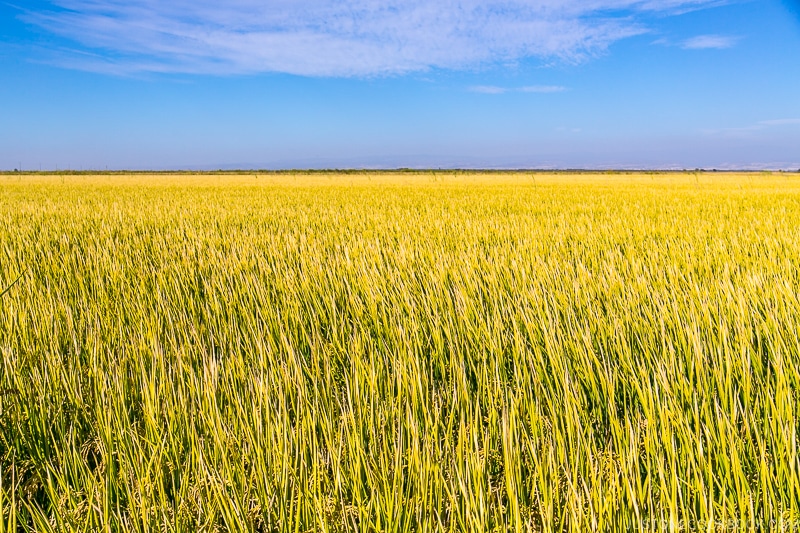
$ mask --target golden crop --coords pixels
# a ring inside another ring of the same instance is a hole
[[[800,359],[800,174],[492,174],[430,173],[95,176],[0,176],[0,292],[18,280],[0,299],[0,531],[568,531],[795,530],[800,527],[800,457],[798,453]]]

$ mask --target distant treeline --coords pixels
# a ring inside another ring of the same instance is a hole
[[[424,174],[438,173],[459,174],[510,174],[529,173],[562,174],[663,174],[700,173],[714,173],[761,172],[765,173],[780,172],[795,172],[800,173],[800,169],[794,170],[782,170],[740,169],[729,170],[707,169],[661,169],[657,170],[647,169],[534,169],[473,169],[451,168],[422,169],[408,168],[366,169],[268,169],[196,170],[35,170],[0,170],[0,175],[96,175],[100,174],[105,175],[250,175],[255,174],[276,175],[299,174],[330,174],[357,175],[381,173]]]

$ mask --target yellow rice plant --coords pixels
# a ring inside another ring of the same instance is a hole
[[[379,531],[396,532],[515,531],[795,531],[800,528],[798,434],[800,369],[800,178],[797,174],[549,174],[413,173],[51,176],[0,177],[0,450],[0,531]]]

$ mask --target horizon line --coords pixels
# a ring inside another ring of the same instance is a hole
[[[107,175],[140,174],[189,175],[264,174],[331,174],[398,173],[419,174],[441,172],[453,172],[465,174],[474,173],[582,173],[591,174],[614,173],[626,174],[635,173],[723,173],[768,172],[800,173],[800,168],[790,167],[762,167],[720,168],[708,167],[686,168],[623,168],[619,167],[597,168],[545,168],[539,167],[495,168],[485,167],[475,168],[453,167],[398,167],[376,168],[345,167],[319,168],[245,168],[196,170],[188,169],[66,169],[44,170],[0,170],[0,175],[18,176],[23,175]]]

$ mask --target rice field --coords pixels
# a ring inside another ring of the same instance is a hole
[[[800,173],[523,174],[443,172],[190,175],[1,175],[0,187],[0,292],[0,375],[0,531],[517,532],[606,531],[800,531]]]

